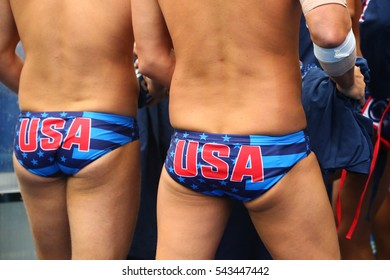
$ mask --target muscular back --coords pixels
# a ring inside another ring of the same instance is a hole
[[[211,130],[215,132],[279,134],[291,132],[305,127],[305,119],[301,105],[301,79],[299,69],[298,46],[298,28],[301,8],[298,0],[274,0],[270,1],[248,0],[236,1],[214,0],[200,0],[194,1],[182,0],[180,5],[176,5],[174,0],[160,0],[159,3],[172,38],[176,56],[176,65],[171,85],[171,121],[175,127],[199,130]]]
[[[48,111],[67,110],[82,110],[111,112],[126,115],[134,115],[137,101],[137,85],[132,64],[133,39],[131,20],[131,5],[129,0],[87,0],[83,1],[73,0],[10,0],[11,6],[25,53],[25,61],[21,76],[19,91],[19,102],[22,110]]]

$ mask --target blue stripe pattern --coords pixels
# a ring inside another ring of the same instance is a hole
[[[97,139],[98,140],[103,140],[109,142],[120,144],[126,142],[127,142],[132,138],[121,134],[115,132],[115,131],[97,128],[92,126],[91,131],[91,137],[90,135],[91,140]]]
[[[279,136],[265,136],[253,135],[249,136],[250,140],[250,145],[260,145],[258,146],[267,145],[279,146],[282,145],[288,145],[305,142],[305,135],[303,131],[299,131],[292,134]]]
[[[50,175],[51,176],[57,174],[59,171],[59,169],[57,165],[56,164],[47,167],[34,169],[29,168],[28,170],[32,173],[33,173],[37,175],[44,176]]]

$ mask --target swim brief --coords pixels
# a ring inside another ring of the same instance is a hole
[[[19,163],[30,172],[37,175],[47,177],[54,177],[70,175],[74,175],[81,169],[93,161],[115,149],[128,143],[139,139],[139,132],[136,119],[129,117],[105,113],[91,112],[21,112],[16,128],[16,132],[14,144],[14,153]]]
[[[281,136],[265,136],[255,135],[217,134],[176,130],[173,134],[165,163],[166,170],[173,180],[182,185],[197,192],[207,195],[219,197],[228,197],[242,201],[249,201],[258,197],[274,186],[296,163],[307,156],[310,152],[309,142],[308,138],[303,131]]]

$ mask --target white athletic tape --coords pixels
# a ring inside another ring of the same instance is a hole
[[[343,43],[339,46],[334,48],[323,48],[313,43],[314,49],[314,54],[320,63],[325,72],[332,76],[336,77],[342,75],[349,70],[355,65],[356,59],[356,41],[352,29],[351,29]]]

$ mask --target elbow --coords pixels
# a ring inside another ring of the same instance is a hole
[[[335,4],[328,4],[326,5],[321,5],[312,10],[305,15],[308,26],[313,43],[323,48],[334,48],[338,46],[343,43],[346,38],[352,27],[352,23],[350,14],[347,8],[341,5]]]
[[[137,44],[137,50],[138,66],[140,73],[150,78],[152,78],[155,70],[158,65],[159,58],[159,54],[149,49],[142,48],[142,45]]]
[[[14,54],[16,53],[11,53],[13,54],[8,53],[0,52],[0,81],[10,89],[16,93],[18,92],[20,75],[23,64],[19,57]]]
[[[174,62],[171,57],[167,56],[159,56],[145,55],[139,54],[138,59],[138,65],[140,73],[157,82],[169,88]]]
[[[341,45],[346,39],[350,30],[351,29],[344,28],[346,29],[334,29],[322,30],[322,32],[318,34],[312,34],[312,39],[315,44],[323,48],[335,48]]]
[[[156,69],[156,64],[154,60],[147,57],[138,56],[138,64],[139,70],[141,74],[151,78],[154,76],[154,71],[152,70]]]
[[[343,43],[347,37],[352,28],[352,23],[348,13],[345,12],[344,16],[337,19],[339,20],[333,19],[333,21],[321,19],[313,22],[309,29],[310,31],[312,41],[317,45],[324,48],[333,48],[337,47]]]

